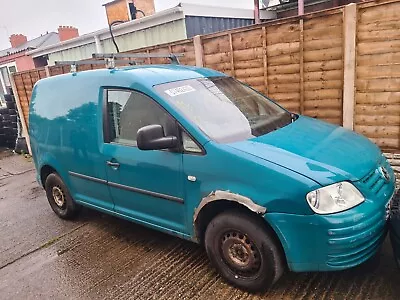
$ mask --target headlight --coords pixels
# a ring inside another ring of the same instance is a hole
[[[311,208],[315,213],[322,214],[328,214],[335,213],[347,210],[361,203],[365,200],[363,196],[358,189],[348,182],[341,182],[321,188],[308,193],[306,197],[308,203]]]

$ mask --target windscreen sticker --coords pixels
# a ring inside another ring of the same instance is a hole
[[[192,86],[188,85],[183,85],[185,86],[182,86],[166,90],[165,89],[165,93],[172,97],[178,96],[179,95],[188,93],[196,91]]]

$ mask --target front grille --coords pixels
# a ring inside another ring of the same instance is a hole
[[[374,169],[374,170],[367,175],[367,176],[362,179],[362,183],[370,190],[375,194],[378,194],[381,190],[383,187],[385,183],[385,181],[381,176],[379,173],[378,169]]]
[[[382,159],[376,168],[375,168],[364,177],[361,179],[361,183],[363,186],[365,188],[375,195],[377,195],[381,193],[383,189],[389,182],[384,179],[381,174],[379,170],[380,167],[384,167],[385,169],[389,171],[390,167],[390,166],[385,158],[382,158]],[[389,172],[390,176],[392,177],[391,172]]]

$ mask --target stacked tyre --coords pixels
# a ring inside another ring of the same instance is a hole
[[[18,134],[18,123],[16,107],[15,100],[12,95],[6,94],[8,95],[4,95],[4,99],[7,107],[0,107],[0,146],[10,148],[14,150]]]

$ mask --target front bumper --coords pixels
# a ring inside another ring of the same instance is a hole
[[[329,271],[341,270],[356,266],[371,258],[379,249],[387,233],[387,218],[388,214],[386,206],[391,197],[370,200],[366,199],[364,203],[347,211],[329,215],[297,215],[278,213],[265,213],[265,218],[278,235],[284,249],[289,269],[296,272]]]
[[[347,211],[328,215],[298,215],[278,213],[265,213],[265,218],[278,235],[285,252],[289,268],[293,271],[299,272],[310,271],[331,271],[345,269],[356,266],[366,261],[378,251],[387,233],[387,220],[389,216],[389,209],[395,188],[395,176],[393,171],[386,159],[382,157],[375,168],[363,178],[353,183],[362,193],[366,199],[363,203]],[[383,177],[380,171],[381,166],[389,173],[388,181]],[[400,229],[397,236],[400,237]],[[400,242],[398,248],[400,253]]]

